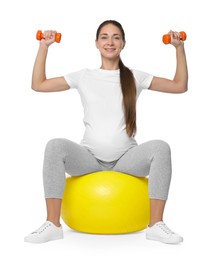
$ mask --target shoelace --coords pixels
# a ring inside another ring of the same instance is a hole
[[[163,223],[158,223],[157,226],[163,230],[161,231],[163,231],[167,234],[174,234],[174,232],[167,227],[165,223],[161,222]]]
[[[33,234],[37,233],[41,234],[43,232],[49,227],[52,225],[49,223],[44,223],[42,226],[33,232],[31,233]]]

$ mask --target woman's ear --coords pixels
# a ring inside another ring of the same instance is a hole
[[[99,41],[95,40],[95,44],[97,49],[98,49],[98,42]]]
[[[126,41],[124,41],[123,44],[122,48],[123,50],[126,44]]]

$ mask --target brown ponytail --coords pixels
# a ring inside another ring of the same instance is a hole
[[[127,68],[123,63],[121,59],[120,59],[119,63],[120,73],[120,78],[121,86],[123,97],[124,112],[125,116],[126,127],[126,131],[129,137],[134,136],[136,133],[136,87],[134,78],[133,74],[130,69]]]
[[[126,127],[126,131],[129,137],[135,136],[136,132],[136,89],[135,80],[132,72],[129,68],[124,65],[121,59],[119,61],[120,76],[120,80],[123,97],[123,104],[125,119]],[[123,41],[125,41],[125,34],[123,29],[120,23],[116,21],[112,20],[108,20],[106,21],[105,21],[98,27],[96,35],[96,40],[98,40],[99,34],[103,26],[107,25],[108,24],[112,24],[120,29],[120,30],[122,34]]]

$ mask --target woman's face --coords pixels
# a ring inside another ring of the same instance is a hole
[[[120,53],[123,48],[124,48],[125,44],[124,40],[123,40],[121,31],[120,30],[117,26],[115,26],[112,24],[108,24],[104,26],[103,26],[96,41],[96,46],[99,50],[103,58],[112,59],[120,58],[119,57]]]

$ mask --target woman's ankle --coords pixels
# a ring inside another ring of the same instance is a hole
[[[150,221],[148,225],[148,227],[151,227],[157,223],[161,221],[163,221],[163,219],[161,218],[157,219],[150,220]]]
[[[52,218],[47,218],[47,221],[49,221],[53,223],[56,227],[60,227],[61,225],[59,220],[56,220]]]

